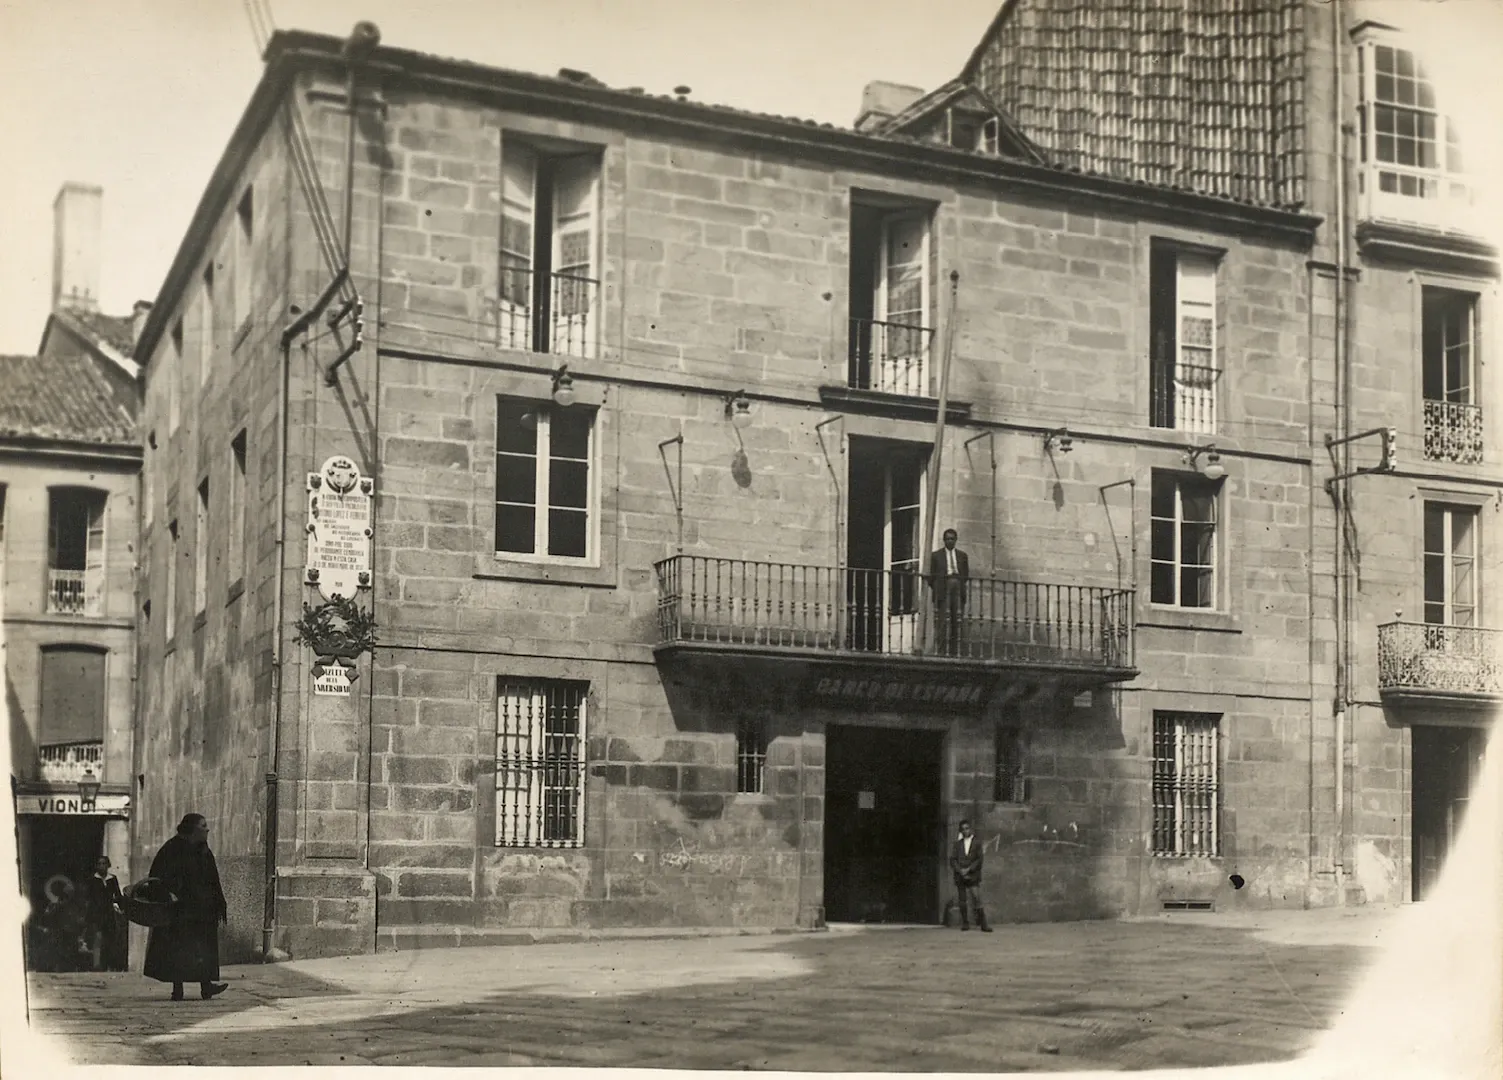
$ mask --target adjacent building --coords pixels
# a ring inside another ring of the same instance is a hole
[[[135,561],[140,451],[135,421],[139,396],[131,347],[144,305],[133,316],[111,317],[98,311],[101,192],[96,186],[64,184],[54,205],[56,247],[52,307],[36,356],[0,357],[0,594],[12,794],[18,823],[21,887],[31,905],[28,962],[39,967],[69,965],[76,957],[58,954],[42,925],[49,909],[89,876],[100,853],[122,867],[129,858],[135,671]]]
[[[581,71],[536,76],[303,33],[281,33],[142,332],[146,494],[142,508],[137,869],[184,811],[209,814],[233,912],[227,940],[235,955],[320,954],[473,942],[516,928],[937,921],[946,901],[945,839],[968,816],[989,844],[987,893],[994,919],[1094,917],[1211,906],[1292,906],[1404,899],[1434,830],[1435,754],[1488,717],[1487,608],[1462,586],[1499,473],[1483,455],[1482,428],[1476,374],[1461,375],[1462,321],[1431,331],[1447,297],[1491,295],[1492,250],[1354,194],[1389,183],[1336,138],[1343,118],[1399,124],[1355,88],[1381,55],[1338,4],[1249,2],[1255,33],[1217,13],[1101,11],[1041,0],[1007,4],[956,81],[930,93],[873,83],[854,130],[607,87]],[[956,528],[968,569],[929,557],[944,528]],[[373,615],[374,643],[332,633]],[[1432,388],[1427,349],[1452,365]]]

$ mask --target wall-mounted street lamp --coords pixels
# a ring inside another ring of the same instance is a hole
[[[1056,447],[1061,454],[1069,454],[1073,448],[1073,439],[1069,432],[1067,427],[1062,427],[1044,434],[1044,450],[1046,454],[1051,453]]]
[[[743,430],[752,424],[751,403],[744,390],[727,397],[725,403],[725,415],[737,430]]]
[[[1202,475],[1210,480],[1218,480],[1224,477],[1227,471],[1213,443],[1198,447],[1189,446],[1185,460]]]
[[[567,407],[573,404],[576,399],[572,376],[568,374],[567,365],[562,365],[552,376],[552,400],[561,407]]]
[[[99,778],[89,768],[77,782],[77,786],[84,809],[93,809],[97,799],[101,786]]]

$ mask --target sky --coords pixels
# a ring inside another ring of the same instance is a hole
[[[53,200],[65,180],[103,187],[102,307],[109,314],[128,314],[136,299],[154,299],[203,189],[260,75],[261,63],[242,0],[0,0],[0,124],[8,167],[0,172],[0,353],[35,352],[50,304]],[[566,67],[587,70],[608,84],[666,93],[682,83],[696,99],[847,125],[854,121],[865,83],[879,78],[931,89],[956,75],[997,10],[999,0],[943,0],[946,19],[920,18],[915,0],[269,0],[276,26],[345,35],[361,18],[376,22],[385,44],[548,75]]]

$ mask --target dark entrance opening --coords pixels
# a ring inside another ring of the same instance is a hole
[[[23,877],[31,907],[26,927],[27,965],[30,970],[47,971],[87,970],[88,958],[79,948],[84,928],[83,885],[92,874],[94,861],[103,853],[105,818],[81,815],[27,816],[21,817],[18,830]]]
[[[826,737],[826,782],[824,848],[824,905],[827,922],[937,923],[939,919],[939,870],[944,847],[941,783],[944,737],[941,731],[830,724]]]
[[[1482,732],[1474,728],[1422,725],[1412,727],[1412,895],[1415,900],[1423,899],[1434,887],[1440,876],[1445,859],[1458,837],[1480,761],[1482,749]]]

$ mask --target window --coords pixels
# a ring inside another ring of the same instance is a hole
[[[155,431],[149,433],[143,449],[143,460],[141,474],[141,490],[143,523],[149,530],[154,514],[154,475],[155,463],[154,448],[156,440]]]
[[[909,205],[898,207],[879,206],[853,201],[851,228],[849,382],[852,387],[910,396],[928,396],[930,388],[929,357],[933,332],[931,321],[930,211]]]
[[[497,554],[509,553],[584,561],[592,556],[592,448],[593,410],[582,406],[558,407],[528,400],[497,397],[495,546]]]
[[[743,718],[738,721],[736,735],[737,793],[762,793],[764,789],[767,745],[764,726],[759,718]]]
[[[174,325],[171,332],[171,347],[168,353],[168,369],[165,373],[168,385],[168,431],[169,437],[176,432],[180,423],[180,412],[181,384],[184,374],[183,324],[180,318]]]
[[[1151,369],[1150,426],[1206,434],[1217,431],[1216,390],[1220,372],[1217,358],[1216,257],[1155,245],[1150,256],[1150,365]]]
[[[1027,731],[1015,725],[999,725],[995,733],[994,760],[994,801],[1008,803],[1027,803],[1031,797],[1031,786],[1028,774],[1029,736]]]
[[[237,208],[235,236],[234,285],[234,325],[237,331],[250,314],[252,285],[254,272],[253,253],[254,222],[253,217],[253,189],[248,187],[245,191]]]
[[[1153,808],[1152,849],[1153,855],[1186,856],[1212,856],[1220,854],[1219,815],[1219,715],[1155,711],[1153,718],[1153,761],[1152,784]]]
[[[1472,626],[1476,624],[1478,601],[1478,582],[1476,573],[1478,513],[1475,508],[1426,502],[1424,512],[1424,621],[1433,625]]]
[[[1427,459],[1470,464],[1481,463],[1483,450],[1483,417],[1481,405],[1476,402],[1476,295],[1443,288],[1423,287],[1421,296],[1422,388],[1424,403],[1424,451]]]
[[[207,384],[212,363],[215,340],[214,284],[214,267],[212,263],[203,271],[199,327],[200,338],[198,351],[199,367],[199,386]]]
[[[1472,193],[1463,180],[1464,168],[1458,136],[1454,125],[1438,111],[1434,88],[1413,51],[1371,40],[1359,44],[1361,156],[1366,166],[1361,177],[1362,192],[1376,216],[1429,222],[1434,208],[1446,204],[1463,207],[1471,204]]]
[[[242,429],[231,442],[231,458],[229,474],[229,531],[227,580],[231,583],[242,580],[244,575],[246,547],[245,539],[246,461],[246,432]]]
[[[176,577],[178,553],[179,527],[175,518],[168,524],[168,548],[165,577],[164,614],[165,640],[170,643],[175,636],[176,612]]]
[[[104,650],[84,646],[62,645],[44,647],[41,652],[40,715],[38,727],[38,746],[44,747],[103,742],[106,723],[106,654]]]
[[[1214,608],[1216,604],[1216,570],[1219,482],[1155,470],[1152,479],[1151,502],[1151,603],[1182,608]]]
[[[496,845],[507,847],[580,847],[583,843],[583,802],[587,683],[555,680],[519,680],[498,678],[496,766]]]
[[[194,580],[195,613],[203,613],[207,607],[209,499],[209,484],[206,478],[198,487],[194,542],[195,571]]]
[[[502,150],[502,220],[500,266],[499,340],[502,347],[583,357],[593,356],[599,320],[597,191],[600,162],[599,152],[557,151],[507,136]]]
[[[103,614],[105,578],[105,544],[104,529],[107,498],[104,492],[80,488],[54,488],[49,491],[48,580],[47,611],[51,614],[98,616]]]

